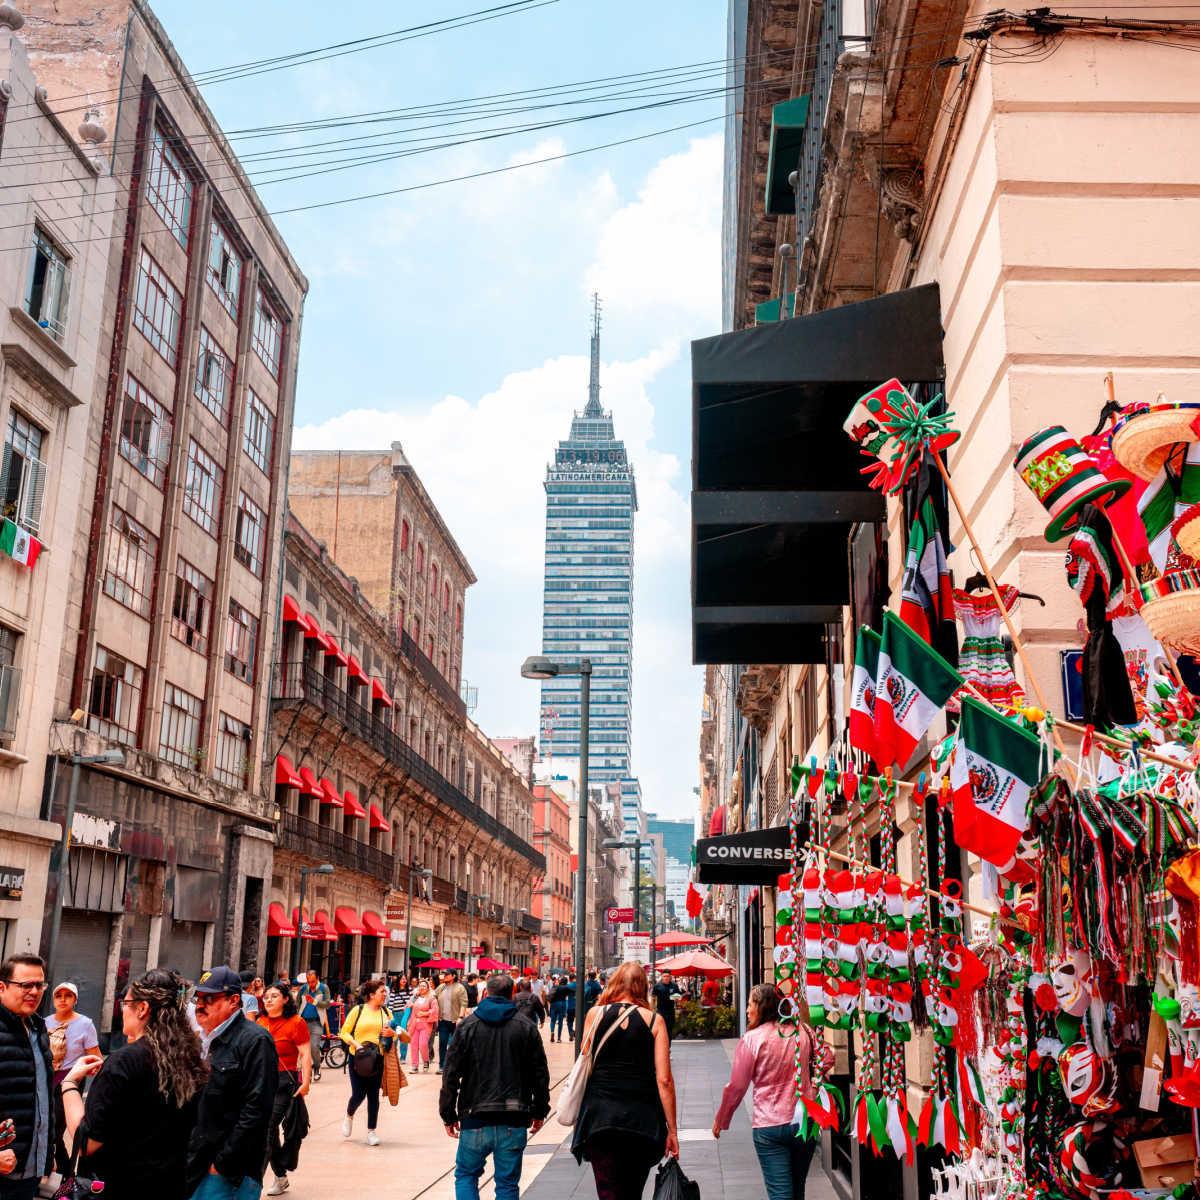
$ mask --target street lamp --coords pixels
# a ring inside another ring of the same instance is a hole
[[[427,868],[415,871],[410,868],[408,886],[408,901],[406,911],[405,964],[404,971],[406,978],[410,973],[411,937],[411,914],[413,891],[413,878],[431,879],[433,875],[432,870]]]
[[[474,904],[486,901],[491,897],[488,893],[484,893],[477,897],[473,897],[468,894],[467,910],[468,916],[468,947],[466,961],[466,974],[470,974],[472,969],[471,963],[473,948],[473,926]]]
[[[585,1007],[584,991],[586,946],[585,933],[587,905],[587,850],[589,799],[590,682],[593,662],[587,658],[566,662],[553,660],[543,655],[527,657],[521,668],[522,678],[545,680],[563,676],[581,676],[580,763],[578,834],[578,867],[576,875],[574,953],[576,972],[576,1011],[580,1018],[575,1022],[575,1053],[577,1058],[581,1052]]]
[[[81,765],[106,765],[119,766],[125,763],[124,751],[114,748],[95,755],[72,754],[71,760],[72,772],[60,841],[55,859],[51,864],[51,873],[57,875],[57,885],[47,945],[47,978],[55,978],[57,969],[55,959],[63,909],[65,884],[68,878],[68,859],[73,821],[76,809],[80,771]]]
[[[603,841],[603,846],[607,848],[619,848],[634,850],[634,932],[639,931],[641,918],[640,905],[640,852],[642,847],[653,845],[653,841],[640,839],[632,840],[609,838]]]
[[[293,944],[289,969],[291,982],[295,982],[299,972],[300,944],[305,923],[305,899],[307,880],[309,874],[330,875],[334,873],[334,868],[332,864],[326,863],[316,867],[300,867],[299,903],[296,936]]]

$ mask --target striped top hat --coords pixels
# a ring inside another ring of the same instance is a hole
[[[1017,452],[1014,464],[1019,474],[1048,512],[1051,518],[1044,535],[1048,541],[1058,541],[1078,527],[1080,510],[1089,502],[1101,507],[1125,494],[1131,485],[1128,480],[1110,480],[1100,470],[1095,461],[1063,427],[1055,425],[1033,435],[1024,442]]]

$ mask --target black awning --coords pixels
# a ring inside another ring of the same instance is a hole
[[[847,538],[855,522],[884,521],[887,507],[860,471],[867,461],[841,427],[854,402],[866,391],[887,378],[934,383],[944,379],[939,289],[934,283],[842,307],[693,342],[693,541],[692,548],[693,650],[695,662],[823,662],[824,622],[840,620],[839,607],[849,601]]]

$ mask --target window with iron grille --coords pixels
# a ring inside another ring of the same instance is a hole
[[[263,567],[263,557],[265,541],[265,512],[243,492],[239,492],[239,497],[235,533],[234,557],[256,575],[261,575]]]
[[[282,322],[261,290],[257,293],[253,333],[253,345],[256,352],[273,377],[278,377],[279,372],[282,335]]]
[[[189,769],[198,770],[204,756],[200,746],[203,706],[201,699],[168,682],[164,686],[159,754],[166,760]]]
[[[231,674],[247,683],[253,684],[255,655],[259,626],[259,621],[240,605],[236,600],[230,599],[228,612],[225,667]]]
[[[96,649],[89,693],[88,710],[88,728],[104,737],[128,745],[135,744],[143,683],[143,668],[98,645]]]
[[[194,390],[197,397],[211,413],[224,423],[227,417],[227,405],[232,375],[231,361],[206,328],[202,324],[200,332]]]
[[[206,277],[210,286],[222,305],[233,319],[237,320],[242,263],[241,257],[235,249],[230,238],[217,220],[213,219],[210,226],[210,243]]]
[[[152,589],[158,544],[158,538],[122,509],[114,505],[112,509],[103,591],[116,601],[142,616],[149,616]]]
[[[222,712],[219,716],[217,729],[216,754],[213,770],[214,778],[230,787],[245,789],[248,785],[250,765],[251,733],[250,727]]]
[[[248,457],[265,473],[269,471],[273,433],[274,417],[252,389],[248,389],[246,400],[243,448]]]
[[[20,701],[22,673],[16,662],[21,635],[19,631],[0,625],[0,745],[7,745],[15,736],[20,710]]]
[[[177,365],[182,301],[181,294],[147,250],[142,248],[135,292],[133,323],[172,368]]]
[[[132,375],[127,374],[123,408],[120,442],[120,453],[136,469],[158,486],[162,486],[169,457],[172,429],[171,417],[167,411]]]
[[[178,557],[173,600],[171,635],[202,655],[208,653],[212,598],[214,589],[214,583],[183,557]]]
[[[200,527],[215,536],[217,531],[217,518],[220,490],[224,473],[217,463],[192,439],[189,444],[189,455],[183,509]]]
[[[47,433],[14,409],[10,409],[3,454],[0,460],[0,514],[33,533],[38,533],[46,481],[46,465],[42,458]]]
[[[70,259],[40,227],[35,226],[29,278],[24,310],[57,341],[62,342],[65,332],[69,297]]]
[[[156,127],[153,134],[147,182],[147,195],[153,207],[182,246],[186,247],[188,243],[193,187],[193,183],[184,166],[183,161],[168,137],[161,128]]]

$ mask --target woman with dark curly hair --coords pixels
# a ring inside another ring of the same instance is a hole
[[[70,1071],[61,1086],[67,1127],[80,1147],[79,1174],[104,1180],[106,1200],[186,1200],[185,1167],[189,1138],[195,1122],[199,1095],[207,1075],[198,1040],[186,1017],[184,980],[177,972],[155,968],[131,983],[122,1002],[123,1031],[130,1041],[103,1061],[87,1055]],[[83,1077],[98,1072],[84,1104],[78,1086]]]

